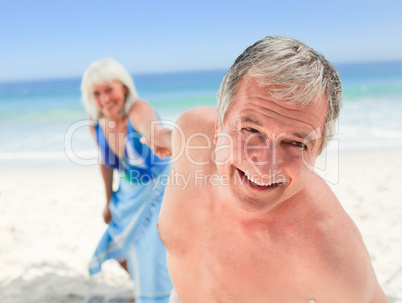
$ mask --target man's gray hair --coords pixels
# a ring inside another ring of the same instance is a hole
[[[128,113],[138,97],[136,89],[132,78],[125,68],[120,63],[113,59],[109,58],[104,58],[91,64],[84,73],[81,84],[82,100],[87,111],[91,118],[95,120],[99,120],[101,114],[98,109],[95,103],[92,91],[93,89],[93,85],[98,85],[114,81],[118,81],[127,88],[127,92],[124,105],[121,114],[124,115]]]
[[[325,126],[324,138],[322,148],[324,148],[331,139],[335,131],[336,123],[342,104],[342,87],[338,73],[331,63],[326,60],[324,56],[318,53],[298,40],[274,36],[268,36],[247,48],[236,60],[224,78],[217,94],[218,106],[218,122],[221,128],[234,99],[240,79],[253,78],[262,86],[266,87],[269,94],[275,99],[285,103],[303,106],[315,101],[324,95],[328,105],[328,109]]]

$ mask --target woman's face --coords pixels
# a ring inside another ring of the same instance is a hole
[[[127,92],[127,88],[122,84],[118,81],[113,81],[104,83],[101,84],[93,85],[92,90],[93,97],[96,105],[101,113],[106,117],[110,118],[114,118],[119,117],[122,109],[124,105]]]

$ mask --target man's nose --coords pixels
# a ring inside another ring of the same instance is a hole
[[[271,143],[267,143],[267,144],[263,146],[253,147],[252,150],[248,152],[249,161],[251,162],[256,169],[262,173],[266,173],[265,171],[279,170],[281,168],[283,161],[282,153],[279,147],[275,144]]]

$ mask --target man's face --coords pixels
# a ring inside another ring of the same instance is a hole
[[[327,112],[326,105],[321,99],[304,107],[286,104],[274,99],[268,94],[269,89],[260,87],[255,80],[249,79],[248,81],[242,80],[239,84],[234,102],[225,119],[222,129],[218,129],[215,153],[215,160],[220,174],[229,176],[229,185],[228,189],[238,202],[240,207],[248,211],[263,211],[272,210],[304,188],[311,173],[311,168],[320,152],[323,139],[322,134]]]

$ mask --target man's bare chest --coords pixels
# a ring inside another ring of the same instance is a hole
[[[199,266],[199,271],[203,273],[209,289],[213,297],[220,298],[217,302],[268,302],[268,297],[270,302],[308,302],[306,290],[307,274],[304,263],[306,259],[300,256],[299,252],[289,251],[289,244],[283,243],[277,243],[258,233],[252,234],[225,227],[219,230],[215,229],[213,233],[206,238],[203,247],[203,252],[196,253],[203,258]]]

